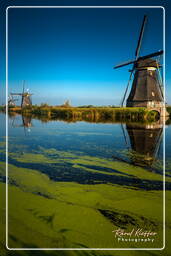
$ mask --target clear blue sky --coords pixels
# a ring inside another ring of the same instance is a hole
[[[129,74],[128,69],[132,67],[130,66],[115,70],[111,67],[121,62],[134,58],[135,50],[144,13],[148,15],[148,22],[146,27],[140,55],[144,55],[158,50],[163,49],[163,29],[162,25],[163,13],[163,9],[144,9],[140,8],[134,9],[42,9],[15,9],[13,8],[9,10],[9,92],[17,92],[22,90],[22,80],[26,80],[26,86],[34,94],[33,99],[33,103],[38,104],[44,102],[57,105],[62,103],[66,99],[70,99],[73,105],[78,105],[91,104],[98,105],[119,104],[125,89]]]

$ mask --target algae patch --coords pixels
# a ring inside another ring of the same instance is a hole
[[[155,246],[157,247],[162,235],[162,211],[161,207],[162,203],[162,191],[152,191],[134,190],[121,186],[106,184],[99,184],[93,185],[87,184],[83,185],[75,182],[57,182],[49,179],[47,175],[35,170],[9,165],[9,181],[12,181],[9,185],[9,243],[10,247],[18,248],[27,244],[27,246],[41,247],[45,246],[50,248],[57,247],[68,247],[75,248],[82,247],[97,248],[101,247],[105,248],[118,247],[117,241],[114,239],[112,231],[116,228],[125,226],[126,228],[139,227],[146,228],[150,226],[159,233]],[[138,203],[139,207],[131,207]],[[2,168],[4,164],[1,162]]]

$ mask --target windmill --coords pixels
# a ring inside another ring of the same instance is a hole
[[[11,107],[15,107],[16,105],[15,101],[18,101],[18,99],[14,99],[13,95],[10,94],[8,97],[8,106]]]
[[[25,92],[25,81],[23,81],[23,92],[21,93],[12,93],[9,95],[14,96],[21,96],[21,105],[22,109],[24,107],[30,106],[32,105],[31,96],[34,94],[29,93],[29,89],[28,88]]]
[[[163,55],[163,50],[158,51],[144,56],[139,56],[144,32],[145,26],[147,22],[147,17],[145,14],[142,24],[135,54],[135,59],[118,65],[114,67],[114,69],[122,67],[127,65],[134,64],[130,71],[130,75],[125,92],[123,98],[121,102],[121,106],[123,106],[133,74],[134,78],[132,83],[132,87],[126,102],[126,107],[142,107],[153,108],[159,112],[162,116],[165,113],[164,100],[161,82],[160,77],[160,70],[159,70],[161,66],[157,60],[152,58]]]

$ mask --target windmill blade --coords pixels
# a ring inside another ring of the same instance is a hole
[[[137,46],[135,54],[136,60],[138,59],[139,54],[141,45],[144,32],[146,21],[147,23],[147,15],[144,15],[143,22],[142,24],[140,33]]]
[[[155,52],[151,54],[143,56],[138,58],[138,60],[143,60],[149,58],[150,58],[161,55],[163,54],[163,50],[162,50]],[[135,60],[135,62],[136,62],[136,61]]]
[[[145,59],[150,58],[161,55],[163,54],[163,50],[161,50],[156,52],[155,52],[151,54],[146,55],[138,58],[137,60],[131,61],[126,62],[118,65],[114,67],[114,69],[125,66],[130,64],[134,64],[140,60],[144,60]]]
[[[128,61],[124,63],[122,63],[114,67],[114,69],[125,66],[131,64],[135,63],[135,62],[138,58],[141,45],[144,32],[145,26],[147,20],[147,16],[145,15],[144,14],[143,22],[142,24],[140,33],[137,46],[135,54],[135,58],[136,57],[134,61]]]
[[[21,96],[23,94],[21,93],[11,93],[11,95],[16,96]]]
[[[132,69],[130,75],[127,85],[123,98],[121,102],[121,103],[122,108],[126,97],[127,92],[131,81],[134,69]]]
[[[158,79],[159,87],[163,100],[164,99],[163,86],[162,88],[163,83],[162,76],[160,70],[159,60],[155,63],[157,63]]]
[[[136,61],[132,60],[134,61],[128,61],[120,64],[114,67],[114,69],[128,65],[134,63]]]
[[[25,80],[23,80],[23,95],[24,93],[25,87],[24,89],[25,85]]]

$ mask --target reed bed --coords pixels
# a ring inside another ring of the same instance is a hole
[[[39,106],[35,105],[37,106],[25,107],[27,108],[16,107],[12,107],[8,109],[9,113],[16,112],[14,113],[27,114],[31,114],[38,117],[40,116],[43,117],[50,119],[54,119],[58,118],[60,121],[60,119],[71,120],[69,119],[76,120],[82,120],[95,122],[102,121],[115,121],[124,120],[133,121],[152,120],[157,118],[156,113],[145,108],[138,108],[130,107],[132,108],[124,107],[84,107],[86,108],[80,107],[70,107],[48,106]]]

